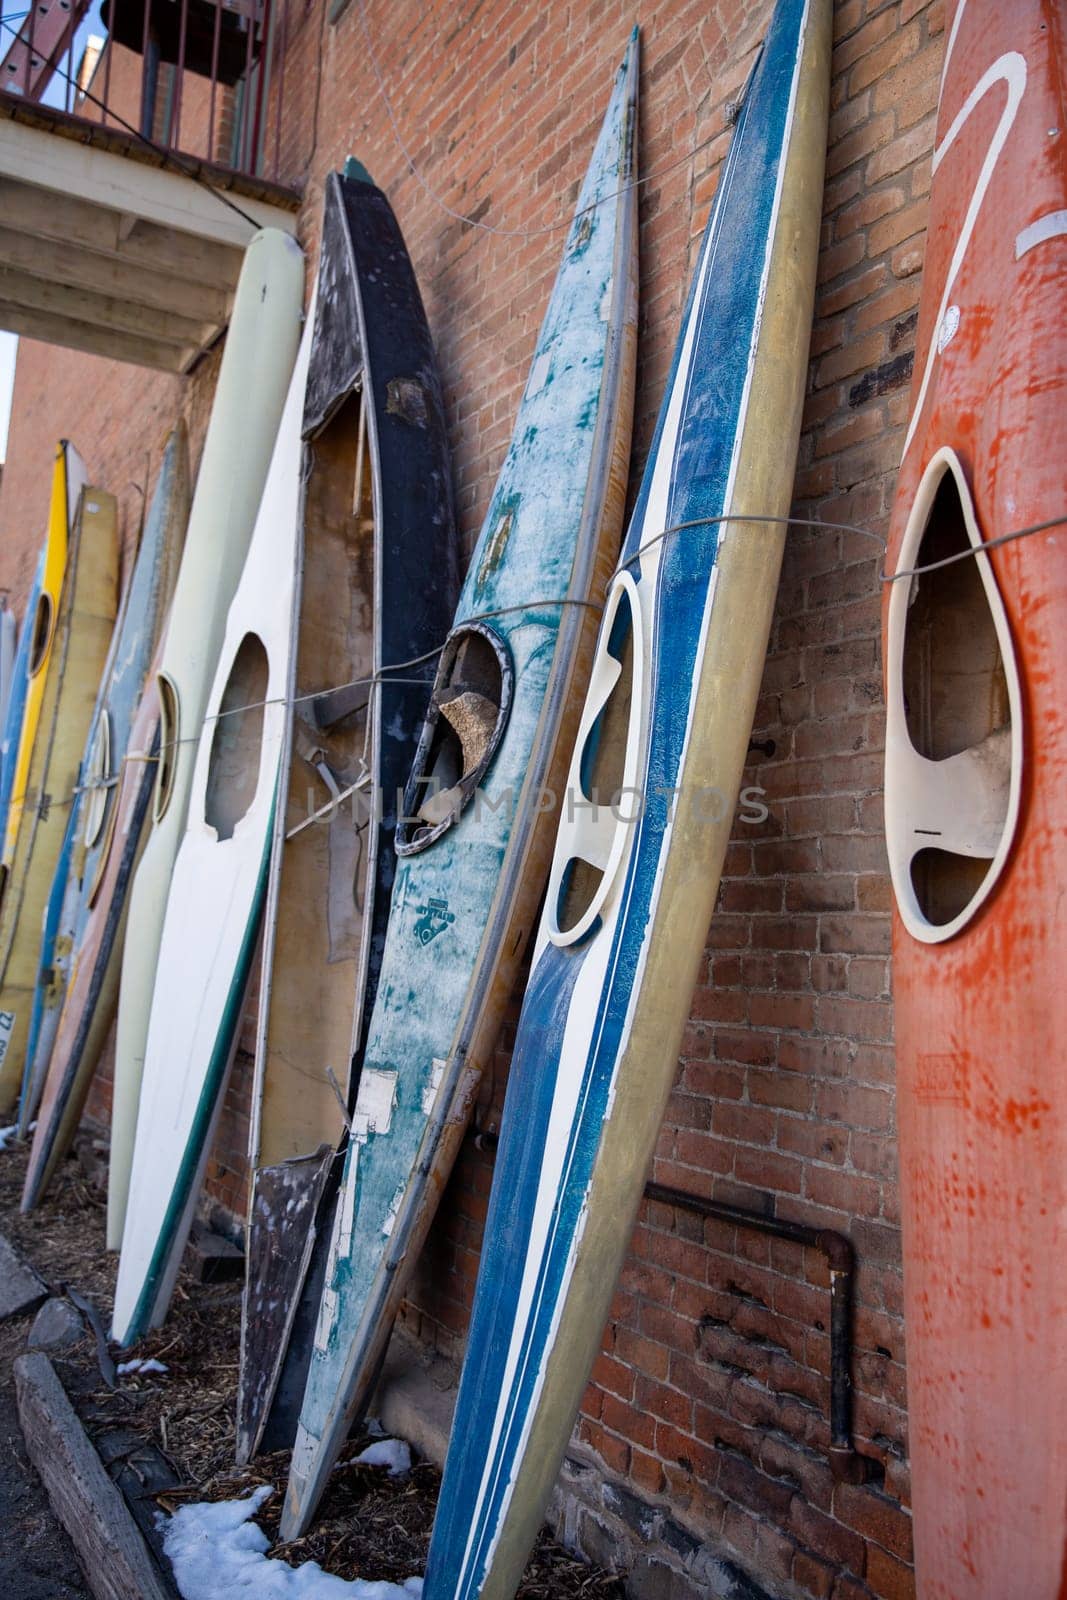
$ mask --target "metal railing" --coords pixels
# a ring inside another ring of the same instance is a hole
[[[28,0],[0,0],[0,95],[68,117],[145,139],[158,149],[207,162],[232,172],[271,182],[287,181],[281,167],[285,85],[285,55],[291,0]]]

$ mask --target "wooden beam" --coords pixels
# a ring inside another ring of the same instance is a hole
[[[0,115],[95,148],[109,150],[123,157],[157,168],[175,168],[239,199],[243,196],[292,214],[299,212],[303,188],[297,188],[187,152],[171,158],[163,149],[147,142],[128,125],[118,125],[113,119],[101,124],[94,111],[88,118],[78,111],[69,112],[56,106],[28,102],[23,95],[7,92],[0,86]]]
[[[231,300],[228,294],[191,280],[134,265],[90,251],[79,249],[75,243],[61,244],[19,232],[13,227],[0,226],[0,267],[31,273],[47,281],[100,294],[118,296],[135,304],[172,313],[220,329],[228,320]]]
[[[219,330],[218,326],[182,317],[169,310],[145,307],[122,298],[50,281],[47,277],[11,268],[0,268],[0,301],[49,316],[57,315],[90,325],[104,332],[117,332],[176,346],[176,355],[191,345],[201,349]]]
[[[30,1459],[44,1483],[54,1512],[71,1539],[96,1600],[173,1600],[174,1588],[166,1583],[150,1556],[120,1492],[108,1476],[69,1401],[49,1360],[40,1352],[21,1356],[13,1363],[19,1419]]]
[[[178,346],[119,332],[103,330],[69,317],[43,313],[7,303],[0,299],[0,327],[23,336],[83,351],[90,354],[174,373],[185,372],[199,353],[199,349]]]
[[[292,212],[246,197],[226,196],[171,168],[159,168],[19,122],[12,118],[0,119],[0,173],[61,195],[76,195],[95,204],[207,240],[244,249],[257,228],[271,226],[295,235],[297,219]]]
[[[123,213],[83,200],[72,194],[63,195],[7,177],[0,159],[0,215],[6,228],[63,245],[96,252],[128,264],[183,277],[229,295],[234,290],[243,257],[243,249],[201,238],[139,219],[131,230],[122,228]]]

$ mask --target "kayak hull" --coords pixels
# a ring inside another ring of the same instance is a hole
[[[0,909],[0,1018],[6,1046],[0,1066],[0,1110],[8,1109],[16,1100],[21,1084],[38,973],[42,926],[50,890],[65,840],[86,736],[116,616],[119,543],[115,498],[93,488],[82,492],[55,625],[39,677],[41,683],[35,733],[27,770],[25,802],[13,797],[9,822],[15,827],[14,848]]]
[[[81,491],[87,481],[84,464],[74,447],[64,440],[58,442],[54,463],[47,532],[41,556],[40,574],[32,613],[28,612],[24,623],[28,648],[26,676],[23,687],[22,715],[11,779],[3,847],[4,869],[10,868],[24,802],[50,658],[56,635],[56,621],[60,607],[70,545]]]
[[[225,636],[208,700],[190,785],[188,812],[165,909],[148,1031],[129,1194],[114,1302],[113,1337],[126,1346],[165,1318],[191,1221],[231,1060],[257,940],[264,894],[290,683],[290,624],[303,485],[300,427],[310,339],[309,321],[293,368],[247,556],[227,618]]]
[[[644,479],[608,602],[568,783],[573,808],[561,822],[513,1058],[465,1362],[425,1581],[427,1600],[502,1600],[513,1595],[548,1501],[600,1342],[670,1091],[732,825],[774,604],[785,530],[773,523],[744,523],[745,512],[774,519],[788,515],[807,367],[825,156],[831,35],[829,0],[781,0],[738,119],[710,219]]]
[[[245,254],[193,498],[158,677],[162,711],[160,768],[147,837],[130,892],[117,1018],[108,1203],[108,1244],[117,1249],[122,1239],[148,1027],[165,909],[176,856],[182,839],[200,731],[225,632],[227,617],[251,538],[299,340],[303,298],[303,255],[291,237],[266,229],[254,237]]]
[[[40,959],[41,978],[36,992],[20,1112],[21,1136],[36,1115],[52,1057],[72,966],[81,942],[107,856],[116,839],[114,818],[132,723],[171,595],[189,513],[188,448],[184,424],[179,424],[168,441],[127,590],[120,609],[82,763],[84,791],[71,811],[71,847],[53,883]],[[62,1065],[48,1097],[51,1108],[61,1108],[72,1092]],[[51,1142],[50,1117],[38,1118],[37,1138],[43,1151]],[[29,1180],[40,1160],[31,1153],[23,1205],[37,1185]],[[79,1093],[72,1121],[76,1124],[85,1093]],[[65,1152],[59,1149],[47,1157],[50,1167]]]
[[[1067,1020],[1065,995],[1067,747],[1060,700],[1067,667],[1067,572],[1060,526],[983,551],[983,544],[1063,514],[1067,455],[1067,179],[1056,129],[1064,126],[1062,11],[1036,0],[1006,7],[966,0],[946,20],[946,63],[941,87],[911,415],[894,504],[886,569],[892,575],[956,555],[952,564],[887,584],[884,608],[887,715],[886,830],[895,901],[893,952],[910,1457],[917,1585],[923,1600],[987,1600],[1010,1595],[1060,1597],[1067,1567],[1067,1312],[1067,1087],[1058,1067]]]
[[[376,991],[395,865],[396,794],[406,781],[432,680],[433,652],[446,635],[458,592],[457,547],[446,424],[432,343],[410,259],[387,198],[364,177],[334,174],[327,178],[317,313],[304,412],[307,469],[300,565],[292,618],[295,698],[288,726],[265,918],[251,1137],[252,1169],[238,1410],[238,1460],[292,1443],[297,1418],[291,1406],[273,1404],[283,1362],[287,1370],[283,1392],[300,1387],[309,1346],[288,1338],[302,1296],[314,1240],[329,1228],[318,1212],[324,1167],[342,1140],[351,1061]],[[390,674],[393,662],[422,662]]]
[[[535,915],[552,824],[541,808],[565,765],[571,710],[582,691],[600,598],[614,559],[625,496],[636,340],[636,209],[632,182],[636,131],[637,45],[635,37],[618,76],[545,317],[513,436],[441,660],[397,835],[398,864],[377,998],[361,1057],[359,1084],[283,1518],[286,1538],[306,1527],[348,1429],[365,1405],[407,1281],[455,1156]]]

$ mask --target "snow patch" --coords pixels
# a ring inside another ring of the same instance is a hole
[[[410,1578],[401,1585],[383,1581],[345,1580],[327,1573],[314,1561],[295,1567],[267,1557],[268,1537],[250,1518],[274,1492],[266,1484],[240,1500],[184,1505],[170,1519],[164,1518],[164,1546],[183,1600],[232,1600],[233,1594],[254,1594],[257,1600],[416,1600],[422,1594],[422,1578]]]
[[[383,1465],[388,1467],[391,1476],[399,1476],[411,1470],[411,1456],[409,1447],[405,1442],[390,1438],[384,1438],[368,1446],[354,1459],[356,1463],[368,1465]]]
[[[115,1370],[119,1376],[150,1373],[166,1374],[169,1370],[167,1365],[154,1358],[135,1358],[118,1364]]]

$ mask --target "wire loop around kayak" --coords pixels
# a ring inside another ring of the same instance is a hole
[[[731,513],[688,520],[663,529],[621,560],[606,580],[605,593],[617,577],[646,551],[671,536],[700,527],[736,523],[811,528],[853,533],[876,540],[884,551],[887,541],[872,529],[826,519],[752,513]],[[445,645],[441,645],[410,659],[383,665],[376,673],[289,699],[279,696],[252,702],[205,717],[198,731],[168,743],[167,749],[198,742],[207,723],[273,705],[292,706],[318,698],[324,694],[365,686],[372,692],[381,684],[400,683],[429,686],[426,678],[402,678],[394,675],[435,660]],[[986,553],[990,550],[1067,525],[1066,513],[999,535],[938,560],[894,573],[879,572],[879,583],[893,583],[906,578],[913,578]],[[576,605],[601,613],[603,604],[577,597],[563,596],[530,601],[475,614],[466,621],[486,621],[509,614]],[[68,806],[89,789],[110,788],[119,784],[119,773],[112,778],[74,787],[64,798],[46,797],[48,809]],[[159,762],[159,755],[132,751],[123,757],[122,766],[129,762]],[[28,791],[17,799],[23,804],[32,803]],[[330,810],[335,802],[331,801],[324,811]],[[538,625],[533,617],[527,625]],[[366,702],[353,710],[365,709]]]

